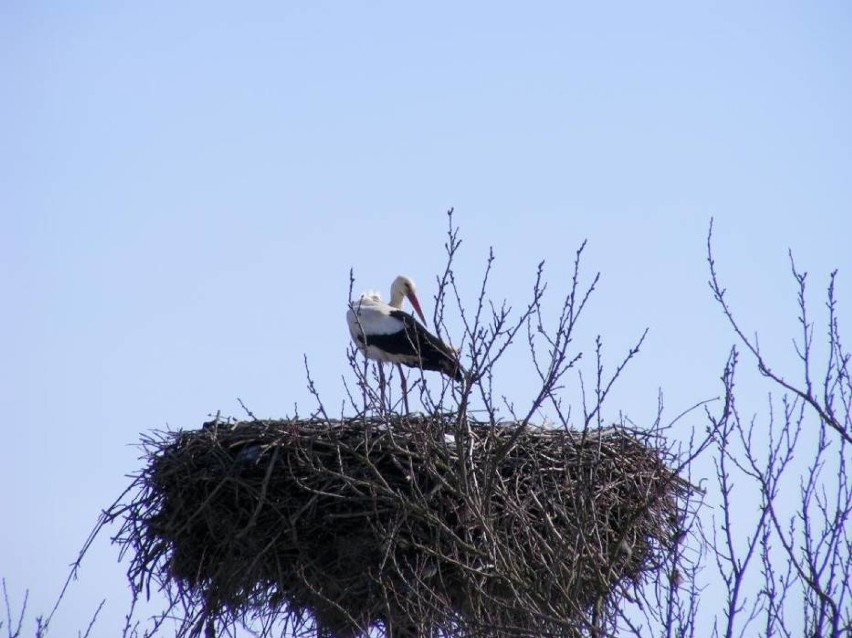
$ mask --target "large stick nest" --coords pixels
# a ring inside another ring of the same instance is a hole
[[[179,633],[187,635],[245,618],[286,621],[292,629],[318,627],[320,635],[355,636],[373,629],[392,636],[582,635],[612,605],[625,585],[641,582],[646,575],[656,578],[665,551],[679,533],[688,485],[666,467],[672,459],[655,438],[617,427],[583,432],[473,422],[450,415],[385,419],[256,421],[231,424],[210,423],[198,431],[161,433],[144,442],[147,466],[137,479],[141,490],[128,508],[119,540],[133,552],[129,575],[138,593],[154,583],[165,587],[185,607],[186,619]]]

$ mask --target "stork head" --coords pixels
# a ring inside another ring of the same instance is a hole
[[[415,283],[408,277],[400,274],[393,282],[391,288],[391,296],[390,305],[396,308],[402,308],[403,300],[408,298],[417,314],[425,325],[426,320],[415,292]]]

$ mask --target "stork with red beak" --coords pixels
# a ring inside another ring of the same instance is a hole
[[[408,413],[407,388],[401,366],[415,367],[420,369],[438,371],[457,381],[463,381],[462,370],[455,351],[430,332],[410,314],[402,310],[405,298],[410,301],[415,311],[425,324],[426,320],[415,291],[415,285],[409,277],[400,275],[392,282],[390,304],[384,303],[378,293],[364,293],[357,302],[352,302],[346,316],[351,336],[357,347],[369,358],[380,362],[379,369],[384,396],[384,381],[381,362],[395,363],[399,366],[405,407]]]

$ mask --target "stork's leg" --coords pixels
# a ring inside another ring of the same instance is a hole
[[[406,378],[402,368],[401,364],[397,364],[400,376],[401,389],[403,400],[404,407],[406,415],[410,413],[410,410],[407,395],[408,392]]]
[[[383,365],[381,361],[377,362],[378,369],[380,390],[380,400],[381,408],[384,409],[386,402],[386,390],[385,388],[386,382],[383,369]]]

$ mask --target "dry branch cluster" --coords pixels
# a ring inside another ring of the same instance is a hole
[[[806,276],[792,261],[801,330],[794,349],[802,365],[797,376],[782,376],[736,320],[716,271],[709,231],[707,249],[711,289],[737,339],[753,357],[758,373],[783,395],[770,400],[763,418],[742,413],[734,383],[739,353],[733,348],[722,375],[723,391],[717,416],[703,400],[663,427],[661,394],[656,421],[642,431],[620,427],[604,428],[603,405],[617,379],[644,342],[644,332],[619,364],[605,370],[602,337],[595,338],[590,376],[581,369],[574,329],[600,277],[583,286],[579,268],[585,242],[577,250],[570,282],[555,324],[542,309],[546,283],[539,263],[530,301],[516,313],[508,302],[493,303],[486,292],[495,255],[490,251],[475,304],[457,283],[452,264],[461,243],[450,210],[446,270],[438,279],[432,324],[441,336],[447,300],[462,329],[456,340],[468,374],[463,384],[427,385],[423,374],[410,385],[428,416],[401,416],[394,411],[407,401],[392,397],[368,361],[351,348],[342,419],[328,418],[305,361],[309,391],[319,404],[314,418],[260,421],[245,407],[251,422],[212,421],[196,431],[156,433],[143,439],[144,467],[117,501],[105,511],[84,546],[50,615],[37,619],[36,635],[42,637],[89,547],[105,525],[122,522],[115,540],[130,557],[129,578],[135,593],[122,636],[153,638],[171,622],[178,637],[236,636],[242,628],[257,636],[370,636],[442,638],[446,636],[741,636],[759,631],[764,636],[848,636],[852,630],[852,565],[849,523],[852,519],[849,447],[852,442],[852,354],[841,345],[833,272],[827,290],[825,344],[818,344],[806,302]],[[538,392],[521,408],[496,389],[497,363],[525,335]],[[703,474],[692,463],[706,451],[715,465],[719,521],[711,509],[699,516],[705,494],[680,477]],[[683,429],[668,449],[665,439],[671,425],[703,406],[707,430]],[[168,608],[143,621],[136,606],[154,586],[166,592]],[[734,502],[752,504],[756,516],[736,516]],[[22,619],[15,630],[3,581],[7,626],[18,637]],[[531,419],[555,418],[553,428],[532,428]],[[720,585],[724,604],[701,604],[702,595],[717,599]],[[715,562],[717,582],[707,581],[707,562]],[[568,372],[576,372],[577,387],[569,390]]]
[[[209,424],[197,431],[163,433],[146,441],[147,466],[138,477],[139,493],[128,506],[119,539],[131,552],[130,579],[139,592],[157,584],[174,593],[187,611],[180,634],[189,635],[237,621],[286,622],[295,635],[316,625],[325,635],[356,636],[374,627],[388,635],[576,635],[584,632],[617,603],[626,586],[654,577],[665,553],[681,532],[683,501],[690,487],[666,467],[669,454],[647,435],[613,427],[582,432],[478,423],[450,413],[441,417],[399,417],[342,421],[294,420]]]

